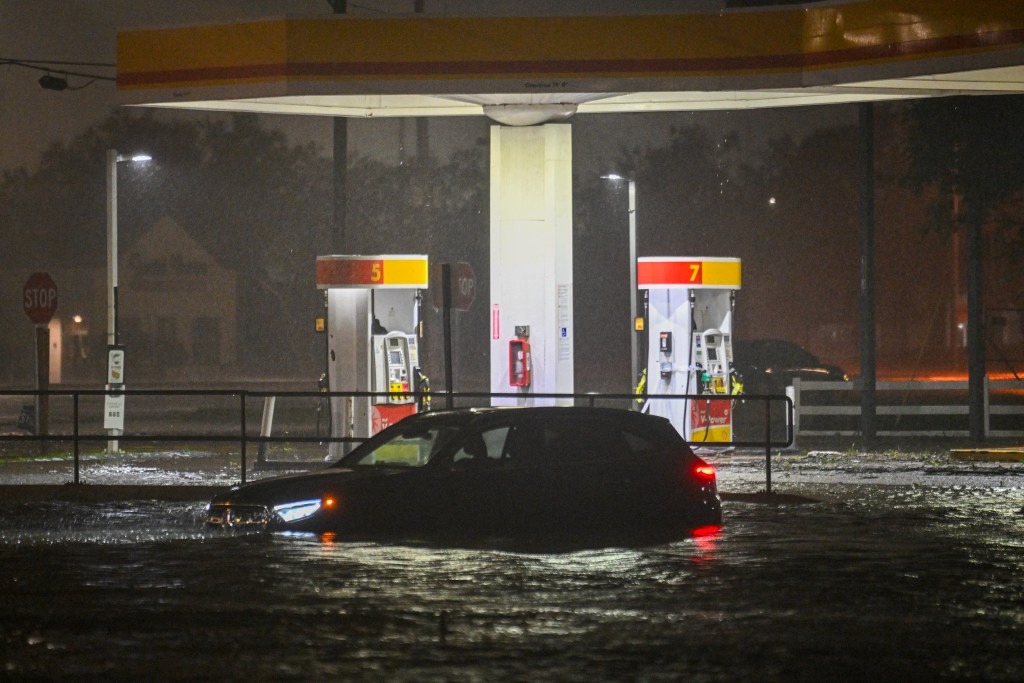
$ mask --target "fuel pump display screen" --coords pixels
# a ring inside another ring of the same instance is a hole
[[[399,365],[403,362],[402,359],[402,355],[400,351],[391,351],[389,355],[390,357],[390,363],[393,365]]]

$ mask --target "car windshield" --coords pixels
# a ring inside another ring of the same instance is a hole
[[[341,459],[336,465],[346,467],[384,466],[417,467],[425,465],[434,457],[455,437],[462,431],[458,425],[436,422],[429,425],[419,425],[383,432]]]

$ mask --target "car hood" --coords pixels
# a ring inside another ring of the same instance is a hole
[[[329,493],[335,494],[355,482],[385,478],[410,471],[408,468],[388,467],[367,467],[358,469],[344,468],[330,468],[316,472],[281,476],[234,487],[214,497],[212,503],[272,505],[302,499],[317,498]]]
[[[737,365],[737,370],[742,374],[758,371],[762,371],[768,374],[783,377],[797,377],[841,380],[847,376],[840,367],[825,364],[819,365],[801,365],[795,366],[779,364],[769,364],[761,365],[751,364],[749,365]]]

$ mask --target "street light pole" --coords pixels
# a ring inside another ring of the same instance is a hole
[[[116,149],[108,149],[106,155],[107,223],[106,237],[107,253],[107,329],[108,363],[110,355],[108,350],[118,345],[118,247],[117,188],[117,163],[123,161],[148,161],[152,157],[143,154],[129,155],[120,155]],[[108,442],[108,451],[113,453],[119,450],[118,441],[113,439]],[[121,429],[108,429],[110,437],[116,437],[121,433]],[[112,388],[108,382],[108,390]]]
[[[107,189],[107,227],[106,236],[107,258],[107,343],[109,347],[117,344],[117,308],[118,262],[117,223],[117,163],[119,159],[118,151],[109,148],[106,155]]]

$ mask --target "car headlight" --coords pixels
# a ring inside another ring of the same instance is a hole
[[[324,500],[320,499],[310,499],[275,505],[272,510],[285,522],[292,522],[301,520],[310,517],[323,507]]]

